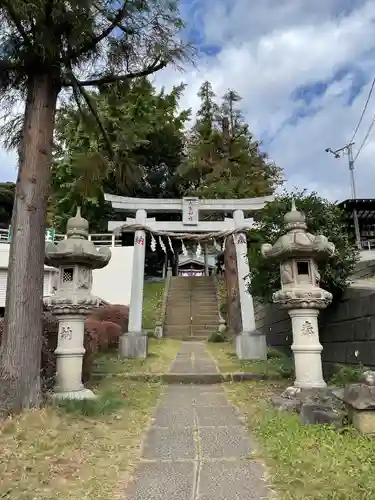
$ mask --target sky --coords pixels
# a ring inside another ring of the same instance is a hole
[[[332,201],[350,198],[350,181],[347,156],[337,159],[325,152],[326,148],[338,149],[349,142],[358,122],[375,74],[375,0],[214,0],[182,0],[181,11],[186,24],[186,35],[197,47],[198,56],[195,67],[186,67],[183,72],[168,67],[154,76],[154,83],[167,89],[181,82],[188,84],[180,106],[196,111],[199,104],[197,93],[202,81],[209,80],[219,98],[231,87],[242,96],[241,108],[255,138],[263,141],[262,148],[278,166],[283,168],[287,189],[298,188],[316,192]],[[375,198],[375,128],[355,162],[356,197]],[[16,155],[0,150],[0,181],[15,180]],[[362,142],[375,114],[375,89],[367,111],[355,139],[354,156]]]

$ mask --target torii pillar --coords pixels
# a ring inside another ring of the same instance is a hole
[[[266,338],[264,334],[256,329],[254,305],[252,296],[249,290],[249,275],[250,271],[247,254],[247,241],[245,233],[236,233],[234,237],[236,252],[238,284],[242,324],[242,328],[236,337],[236,354],[239,359],[256,360],[267,360],[267,351]],[[243,227],[251,221],[245,219],[243,210],[234,210],[233,217],[236,229]]]
[[[144,282],[145,253],[146,245],[146,235],[144,230],[136,230],[134,237],[134,246],[133,265],[131,289],[128,328],[128,332],[122,334],[119,341],[119,352],[120,356],[128,358],[146,358],[148,354],[148,339],[147,335],[142,328],[142,320],[143,302]],[[141,225],[146,225],[147,217],[147,210],[139,209],[136,213],[135,223]]]

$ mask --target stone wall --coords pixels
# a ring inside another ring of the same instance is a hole
[[[320,340],[323,346],[322,356],[325,375],[327,377],[331,375],[336,364],[354,364],[361,363],[367,366],[375,367],[375,284],[365,284],[363,285],[354,285],[346,291],[342,298],[334,303],[326,310],[321,313],[319,322],[320,326]],[[291,323],[287,312],[272,304],[263,305],[257,304],[255,309],[257,328],[266,333],[268,346],[282,349],[286,353],[291,354],[290,348],[292,341]]]
[[[356,264],[356,268],[353,274],[353,279],[364,279],[369,278],[375,276],[375,260],[371,259],[367,260],[362,260],[360,261]]]

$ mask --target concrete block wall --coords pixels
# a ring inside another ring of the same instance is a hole
[[[343,294],[342,298],[336,301],[326,310],[321,313],[319,321],[320,329],[320,340],[323,346],[322,356],[325,375],[326,377],[331,375],[336,364],[356,364],[361,363],[367,366],[375,368],[375,284],[370,285],[354,285]],[[256,304],[255,311],[257,328],[266,333],[268,345],[282,350],[291,355],[290,347],[292,342],[291,322],[288,313],[273,304]]]

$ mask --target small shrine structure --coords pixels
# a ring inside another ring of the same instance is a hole
[[[92,282],[92,270],[105,267],[111,259],[111,250],[106,247],[96,248],[92,242],[88,240],[89,228],[88,221],[82,217],[78,207],[76,216],[67,221],[67,238],[56,243],[46,243],[45,264],[58,268],[59,276],[56,294],[45,299],[45,306],[58,318],[58,345],[55,351],[57,358],[57,367],[55,391],[55,397],[67,399],[91,399],[95,397],[92,391],[84,387],[82,383],[82,367],[84,352],[84,323],[87,315],[91,313],[92,309],[100,305],[100,299],[91,294]]]
[[[276,241],[274,245],[268,244],[262,244],[262,254],[268,261],[280,262],[281,284],[281,289],[273,294],[273,302],[288,310],[292,322],[293,342],[291,348],[294,354],[295,372],[295,382],[294,387],[302,389],[323,388],[326,384],[323,378],[321,356],[322,346],[319,341],[318,316],[320,310],[325,308],[332,302],[332,294],[320,287],[320,277],[317,262],[327,259],[335,253],[335,247],[324,235],[314,235],[307,232],[307,228],[305,215],[297,210],[293,200],[291,211],[286,214],[284,218],[287,232]]]
[[[260,344],[260,334],[256,332],[253,300],[248,288],[249,265],[247,259],[247,240],[246,233],[253,225],[253,218],[245,217],[263,208],[267,202],[273,201],[274,196],[246,199],[201,199],[194,197],[188,197],[181,199],[142,199],[105,194],[105,200],[111,203],[113,210],[137,214],[134,218],[127,217],[125,221],[109,221],[107,230],[115,232],[134,232],[134,253],[128,333],[123,335],[120,340],[120,354],[125,357],[136,357],[145,358],[147,354],[147,335],[142,330],[142,316],[146,233],[151,237],[151,248],[155,248],[158,240],[160,247],[166,252],[166,246],[162,239],[166,237],[170,251],[174,251],[171,242],[171,238],[180,240],[184,250],[184,240],[195,240],[198,244],[198,250],[201,251],[200,243],[221,241],[224,247],[226,237],[233,235],[237,251],[239,293],[241,305],[242,328],[237,337],[237,355],[242,358],[251,359],[265,359],[266,355],[265,337]],[[158,221],[155,217],[147,218],[148,213],[154,214],[163,213],[182,213],[182,221]],[[208,213],[224,215],[222,220],[202,220],[200,216]],[[259,356],[259,345],[263,347]],[[233,214],[226,218],[225,214]]]

